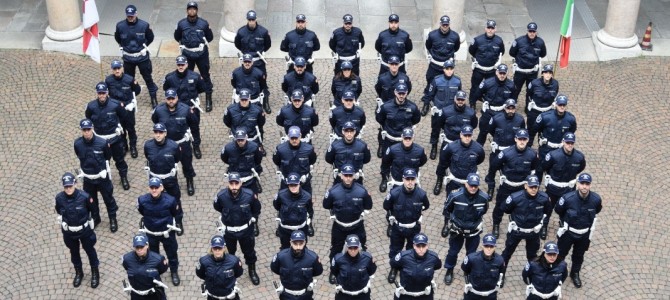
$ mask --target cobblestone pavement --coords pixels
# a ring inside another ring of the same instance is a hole
[[[0,107],[4,114],[0,121],[2,132],[0,162],[0,186],[3,197],[0,207],[1,244],[5,246],[0,256],[4,270],[0,274],[0,296],[4,299],[117,299],[126,297],[121,293],[121,280],[126,277],[118,259],[132,247],[130,243],[140,217],[135,208],[135,199],[146,190],[146,176],[143,171],[144,159],[127,157],[131,189],[124,192],[115,176],[115,195],[120,208],[118,212],[119,232],[111,234],[105,218],[97,231],[102,284],[96,289],[89,288],[90,270],[86,262],[84,284],[78,289],[71,288],[73,270],[53,210],[53,196],[61,190],[59,175],[78,166],[71,144],[79,134],[78,122],[83,116],[84,104],[95,97],[94,86],[101,76],[99,67],[87,57],[38,51],[0,51]],[[564,287],[564,299],[661,299],[670,295],[670,286],[667,282],[670,241],[667,236],[669,210],[660,192],[670,188],[666,167],[670,138],[667,132],[670,58],[638,58],[603,63],[571,63],[570,69],[557,72],[562,92],[570,96],[569,110],[578,117],[577,148],[586,153],[588,170],[594,177],[593,189],[602,195],[604,203],[596,234],[581,274],[585,287],[576,290],[570,281]],[[215,233],[214,221],[217,216],[211,205],[212,198],[221,187],[224,165],[219,158],[219,151],[228,138],[222,122],[222,113],[230,101],[229,73],[238,65],[235,59],[214,58],[212,62],[215,103],[213,112],[202,115],[203,159],[194,161],[196,194],[190,198],[183,190],[185,236],[179,237],[182,286],[169,288],[168,294],[171,299],[193,299],[199,297],[201,280],[196,277],[194,270],[197,259],[207,251],[209,238]],[[318,60],[315,68],[322,90],[316,105],[321,121],[316,133],[315,148],[319,155],[313,187],[314,191],[316,236],[307,245],[319,254],[325,267],[329,246],[330,224],[327,211],[321,208],[322,195],[330,185],[330,167],[324,161],[329,131],[327,102],[332,74],[329,60]],[[273,174],[276,169],[268,156],[264,161],[261,232],[257,245],[260,286],[252,286],[246,273],[239,279],[244,299],[277,299],[271,282],[279,278],[269,270],[269,263],[279,244],[275,235],[274,210],[270,204],[278,183]],[[391,299],[392,286],[384,282],[388,267],[387,253],[389,241],[385,234],[384,214],[381,204],[384,196],[377,191],[380,159],[375,157],[366,168],[366,185],[375,200],[372,215],[366,220],[369,248],[380,266],[373,284],[374,299]],[[447,241],[439,236],[442,223],[441,211],[445,194],[433,196],[435,160],[423,168],[421,181],[429,193],[432,205],[425,215],[424,230],[431,239],[430,247],[445,259]],[[362,102],[369,121],[364,138],[376,151],[373,85],[379,68],[373,60],[362,62],[364,89]],[[266,129],[268,150],[278,139],[279,128],[273,121],[280,106],[280,82],[286,66],[279,60],[272,60],[269,72],[273,111]],[[499,295],[501,299],[521,299],[524,295],[524,285],[520,276],[524,263],[523,247],[519,247],[508,268],[507,283]],[[454,283],[448,287],[441,284],[445,270],[436,272],[437,299],[462,297],[462,271],[456,269]],[[138,131],[141,141],[150,138],[150,107],[147,92],[139,95]],[[418,100],[424,85],[425,61],[411,61],[408,70],[414,82],[413,100]],[[160,79],[175,67],[173,58],[154,58],[154,77]],[[333,287],[327,284],[327,271],[317,279],[316,299],[333,298]],[[424,119],[418,126],[418,144],[428,145],[429,120]],[[461,63],[455,72],[463,78],[465,91],[469,89],[470,69]],[[549,239],[555,239],[557,220],[552,218]],[[111,57],[104,57],[102,66],[106,75]],[[486,231],[490,230],[490,212],[486,218]],[[504,244],[504,234],[498,243],[500,254]],[[479,171],[489,168],[485,162]],[[170,281],[167,273],[163,279]]]

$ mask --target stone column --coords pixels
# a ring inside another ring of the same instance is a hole
[[[598,56],[601,61],[637,56],[641,55],[641,50],[638,44],[638,38],[635,32],[635,27],[641,0],[609,0],[605,28],[593,33],[592,37]]]
[[[462,29],[464,21],[464,12],[465,0],[433,0],[433,7],[432,24],[431,28],[424,31],[424,39],[430,30],[437,29],[439,26],[439,20],[442,15],[446,15],[450,17],[450,29],[458,33],[461,40],[461,45],[459,50],[455,55],[455,60],[465,60],[467,56],[466,32]]]
[[[223,0],[223,9],[224,27],[220,30],[219,53],[219,57],[237,57],[238,50],[234,47],[234,38],[239,27],[243,26],[247,23],[246,14],[249,10],[253,10],[255,6],[255,0],[246,0],[242,1],[236,0]]]
[[[43,50],[57,51],[80,54],[82,53],[82,39],[83,34],[82,19],[78,0],[46,0],[49,24],[45,31],[46,35],[42,42]]]

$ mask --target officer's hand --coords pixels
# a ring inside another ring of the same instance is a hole
[[[450,230],[449,229],[449,224],[446,220],[445,222],[441,232],[441,235],[443,238],[447,238],[449,235]]]
[[[430,109],[429,103],[425,102],[424,101],[423,106],[421,111],[421,115],[424,116],[426,116],[428,113]]]
[[[315,232],[314,229],[313,225],[311,224],[310,224],[307,229],[307,234],[309,237],[313,237]]]

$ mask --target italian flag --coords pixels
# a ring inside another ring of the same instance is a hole
[[[573,22],[574,0],[567,0],[566,6],[561,27],[561,38],[559,47],[560,63],[560,68],[567,68],[569,59],[569,55]]]
[[[95,62],[101,63],[98,28],[99,17],[96,5],[94,0],[84,0],[83,7],[82,25],[84,29],[83,38],[83,53],[91,57]]]

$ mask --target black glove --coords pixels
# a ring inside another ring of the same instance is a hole
[[[307,234],[309,237],[313,237],[315,232],[313,225],[313,224],[310,223],[310,226],[309,224],[307,230]]]
[[[494,193],[495,193],[495,184],[493,183],[489,183],[487,192],[490,198],[489,197],[489,202],[492,201]]]
[[[449,229],[449,219],[445,219],[445,222],[441,232],[441,236],[444,238],[447,238],[449,235],[450,230]]]
[[[425,102],[424,101],[423,106],[421,110],[421,114],[422,116],[426,116],[430,110],[430,107],[429,102]]]
[[[540,237],[542,240],[546,240],[547,236],[547,226],[543,226],[540,232]]]

